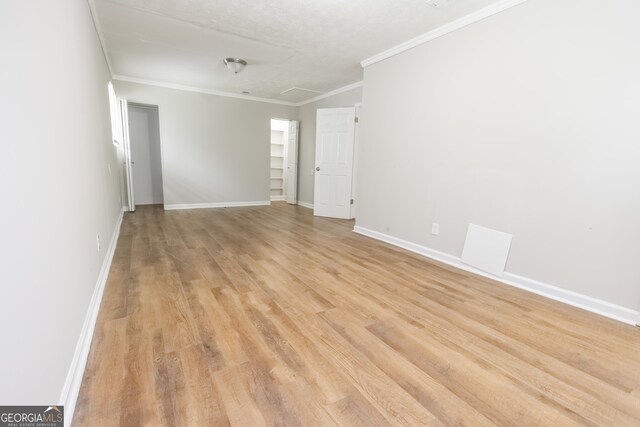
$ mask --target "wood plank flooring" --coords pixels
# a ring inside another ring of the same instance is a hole
[[[354,222],[313,217],[309,209],[278,203],[273,206],[164,212],[159,206],[142,207],[125,218],[104,296],[74,420],[75,426],[318,426],[449,425],[558,426],[573,425],[640,426],[640,329],[623,324],[457,270],[351,232]]]

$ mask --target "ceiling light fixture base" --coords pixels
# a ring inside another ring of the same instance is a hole
[[[245,60],[237,58],[225,58],[223,61],[224,63],[230,71],[234,72],[234,74],[237,74],[243,70],[247,64]]]

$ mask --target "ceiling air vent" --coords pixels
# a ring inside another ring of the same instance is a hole
[[[324,92],[317,91],[315,90],[296,87],[292,87],[280,93],[283,95],[300,96],[317,95],[322,93]]]
[[[285,99],[290,101],[297,102],[309,99],[319,95],[324,92],[314,90],[297,87],[293,87],[281,92],[281,99]]]

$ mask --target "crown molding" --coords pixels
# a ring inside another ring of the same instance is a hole
[[[114,80],[148,85],[191,92],[201,93],[239,99],[276,104],[288,106],[297,106],[297,104],[292,102],[277,100],[227,92],[189,86],[165,82],[144,79],[121,75],[113,75]]]
[[[525,2],[526,0],[501,0],[493,4],[428,32],[404,42],[389,49],[379,53],[361,61],[360,63],[363,68],[384,60],[408,50],[445,35],[513,7]]]
[[[302,101],[296,103],[292,102],[252,96],[202,88],[158,81],[144,79],[122,75],[113,75],[113,80],[149,85],[159,87],[220,96],[274,104],[297,107],[311,103],[337,94],[345,92],[363,85],[363,81],[356,82],[312,98],[308,100]]]
[[[313,98],[307,100],[301,101],[295,104],[297,106],[301,106],[335,95],[357,88],[362,87],[364,82],[362,80],[342,87],[317,96]]]
[[[107,52],[105,39],[99,22],[97,10],[94,0],[87,0],[87,1],[92,18],[97,35],[99,39],[104,58],[108,67],[110,75],[113,76],[113,70]]]
[[[107,52],[106,43],[99,21],[95,0],[87,0],[95,29],[99,39],[104,57],[112,79],[121,81],[148,85],[166,88],[186,91],[220,96],[281,105],[297,107],[311,103],[364,85],[362,80],[320,95],[310,99],[298,102],[292,102],[252,96],[208,89],[153,80],[144,79],[123,75],[114,74],[112,66]]]

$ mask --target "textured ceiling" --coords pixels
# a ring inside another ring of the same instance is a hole
[[[496,2],[496,0],[450,0],[442,10],[431,7],[422,0],[231,0],[96,0],[97,14],[114,74],[129,77],[239,94],[247,90],[252,96],[295,102],[314,97],[318,93],[295,91],[285,95],[280,93],[292,87],[305,88],[324,93],[362,80],[361,60]],[[221,61],[226,57],[241,57],[250,63],[244,71],[234,76]]]

